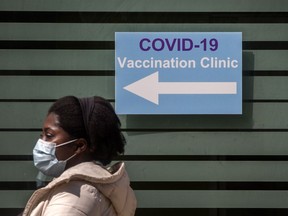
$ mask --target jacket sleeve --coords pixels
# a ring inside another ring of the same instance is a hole
[[[103,195],[93,186],[86,183],[82,181],[71,181],[60,186],[53,190],[51,194],[50,199],[47,205],[43,210],[43,216],[84,216],[97,215],[101,215],[103,211],[109,204]]]

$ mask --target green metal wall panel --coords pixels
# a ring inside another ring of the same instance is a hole
[[[154,131],[148,132],[143,132],[124,132],[128,142],[126,148],[125,155],[132,156],[154,156],[167,156],[171,155],[184,156],[199,156],[203,155],[220,156],[233,155],[248,156],[275,156],[279,156],[288,155],[287,141],[288,139],[288,133],[284,132],[249,131],[245,132],[241,131],[237,132],[211,132],[207,131],[201,132],[189,132],[185,131],[173,132],[158,132]],[[31,150],[34,146],[36,141],[40,135],[40,131],[31,132],[1,131],[0,134],[0,151],[2,155],[10,156],[13,155],[27,155],[32,156]]]
[[[128,32],[137,32],[148,31],[157,32],[161,31],[170,32],[183,32],[187,31],[198,32],[214,31],[233,32],[243,32],[243,38],[247,41],[283,41],[287,40],[288,29],[286,24],[238,24],[240,23],[232,24],[211,24],[207,23],[195,24],[183,24],[179,25],[171,24],[150,24],[136,24],[94,23],[79,23],[81,24],[70,23],[0,23],[1,30],[0,35],[0,40],[21,40],[64,41],[113,41],[115,32],[127,31]]]
[[[288,173],[283,171],[288,166],[288,161],[218,161],[215,156],[215,160],[207,161],[170,161],[166,160],[158,161],[126,161],[126,167],[132,182],[145,182],[148,184],[151,182],[160,182],[164,184],[166,182],[175,182],[179,184],[186,182],[216,182],[220,183],[223,182],[228,184],[230,182],[259,182],[288,182]],[[37,174],[37,170],[33,166],[33,161],[0,161],[0,169],[2,173],[5,172],[5,175],[1,176],[1,180],[0,183],[8,181],[15,182],[32,182]],[[168,190],[174,188],[165,188]],[[178,187],[176,183],[174,187]],[[20,170],[17,172],[14,170]]]
[[[26,11],[76,11],[170,11],[182,11],[180,12],[191,11],[195,12],[202,11],[226,11],[230,12],[237,11],[287,11],[288,5],[287,1],[283,0],[262,0],[260,5],[259,2],[244,0],[239,1],[235,0],[217,0],[217,4],[212,0],[192,0],[194,1],[186,0],[177,1],[177,3],[173,0],[159,0],[156,2],[150,0],[132,1],[134,0],[125,1],[109,0],[111,1],[99,0],[95,1],[91,0],[86,0],[84,4],[82,0],[70,0],[62,1],[52,0],[48,2],[47,1],[29,0],[24,1],[22,0],[2,0],[0,6],[1,10]]]
[[[62,96],[68,95],[85,96],[100,95],[109,99],[114,100],[115,98],[115,91],[114,87],[115,83],[115,76],[104,76],[100,75],[90,76],[58,76],[56,80],[55,77],[46,75],[40,76],[30,76],[28,71],[26,76],[2,76],[0,80],[0,98],[3,100],[7,100],[11,99],[16,100],[28,100],[47,99],[54,100]],[[243,97],[244,101],[251,100],[268,100],[272,101],[283,100],[288,100],[288,77],[278,76],[274,76],[272,71],[270,76],[261,76],[253,77],[248,75],[243,77]],[[49,94],[46,93],[49,88]],[[18,89],[14,89],[16,85]]]

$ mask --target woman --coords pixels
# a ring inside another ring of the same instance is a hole
[[[56,101],[49,110],[43,126],[41,137],[36,144],[33,151],[34,163],[42,174],[55,177],[47,186],[37,190],[31,197],[28,202],[23,213],[24,216],[96,216],[100,215],[115,216],[130,216],[134,215],[136,207],[136,199],[132,189],[129,187],[129,179],[124,167],[124,163],[117,163],[111,167],[105,168],[112,160],[116,156],[124,152],[124,148],[125,140],[120,130],[120,122],[114,110],[108,101],[100,97],[83,98],[79,99],[73,96],[67,96]]]

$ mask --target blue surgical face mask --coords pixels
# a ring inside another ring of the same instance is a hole
[[[73,155],[67,159],[63,161],[60,161],[57,159],[55,154],[56,148],[66,145],[73,142],[77,140],[78,139],[71,140],[67,142],[57,145],[55,144],[57,143],[48,142],[41,139],[39,139],[36,144],[33,150],[33,155],[34,163],[35,167],[45,175],[49,176],[56,177],[60,176],[64,171],[66,166],[67,161],[77,155],[75,154]]]

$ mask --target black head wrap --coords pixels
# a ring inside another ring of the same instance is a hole
[[[94,110],[95,106],[94,97],[89,97],[85,98],[78,98],[78,102],[79,101],[82,113],[83,120],[87,137],[89,139],[88,142],[91,143],[91,139],[90,134],[91,134],[89,130],[89,119]]]

